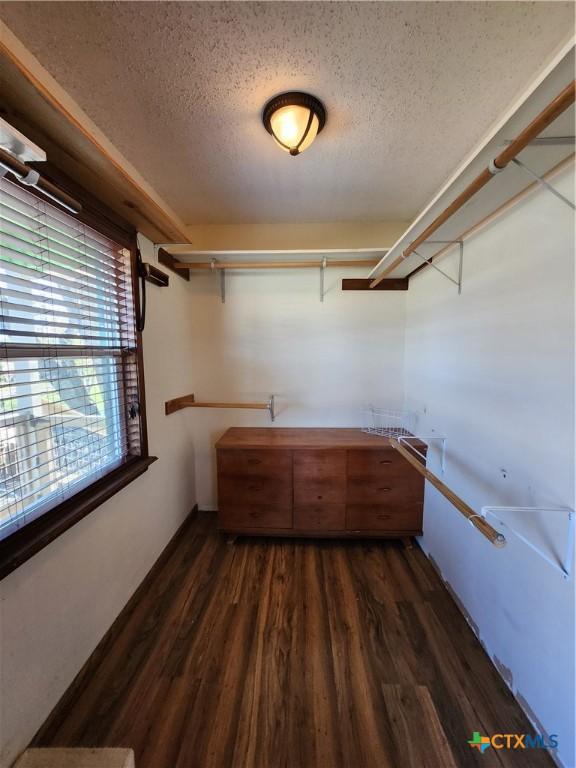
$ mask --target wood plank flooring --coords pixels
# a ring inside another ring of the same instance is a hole
[[[35,739],[34,746],[122,746],[135,748],[137,768],[476,768],[548,768],[554,764],[545,750],[488,750],[482,755],[467,744],[473,733],[533,733],[527,721],[423,553],[398,541],[381,542],[239,539],[231,545],[216,532],[213,516],[200,513],[183,529],[163,561],[146,580]]]

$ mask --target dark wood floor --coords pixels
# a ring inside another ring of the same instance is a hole
[[[483,756],[466,744],[475,730],[485,734],[533,732],[421,550],[406,548],[399,542],[349,542],[249,539],[230,544],[218,535],[211,515],[199,515],[184,529],[165,560],[146,581],[35,740],[35,745],[70,746],[129,746],[135,748],[137,768],[430,768],[514,766],[525,768],[553,765],[544,750],[512,751],[488,749]]]

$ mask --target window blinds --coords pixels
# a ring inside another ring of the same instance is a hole
[[[131,456],[140,454],[140,429],[137,356],[130,251],[3,177],[0,184],[0,539],[57,505],[127,460]]]

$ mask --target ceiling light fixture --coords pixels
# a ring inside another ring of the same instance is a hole
[[[301,92],[286,92],[271,99],[264,108],[262,118],[266,130],[271,134],[278,145],[293,156],[299,155],[312,144],[316,136],[324,127],[326,120],[326,112],[322,103],[314,96]]]

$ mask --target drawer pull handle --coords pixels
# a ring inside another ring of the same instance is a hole
[[[249,486],[248,485],[248,490],[253,491],[257,491],[261,490],[259,486],[253,485]]]
[[[323,498],[323,496],[319,495],[317,496],[318,500],[322,500]]]
[[[388,492],[392,490],[391,489],[390,487],[380,487],[382,488],[378,488],[378,491]]]
[[[249,513],[251,517],[256,518],[260,517],[265,513],[261,511],[253,511]]]
[[[262,463],[260,459],[252,458],[250,459],[248,459],[248,464],[253,465],[258,465]]]
[[[390,515],[384,514],[380,514],[376,517],[380,520],[386,520],[390,519]]]
[[[392,462],[392,461],[388,459],[386,460],[380,460],[379,464],[391,464]]]

